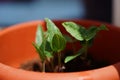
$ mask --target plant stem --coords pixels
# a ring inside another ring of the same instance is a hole
[[[54,61],[52,57],[50,62],[52,71],[54,72]]]
[[[61,65],[62,67],[61,62],[61,52],[58,52],[58,72],[61,72]]]
[[[45,61],[43,61],[42,64],[42,72],[45,72]]]
[[[85,41],[85,45],[84,48],[85,46],[85,51],[84,55],[85,59],[87,58],[88,50],[88,41]]]

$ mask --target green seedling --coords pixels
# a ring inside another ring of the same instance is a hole
[[[45,31],[44,32],[41,25],[38,25],[36,33],[35,43],[34,41],[33,45],[35,48],[37,52],[38,53],[41,60],[42,66],[42,72],[45,72],[46,71],[45,67],[47,62],[48,63],[50,64],[49,66],[52,72],[61,72],[62,70],[62,66],[63,68],[64,63],[62,63],[62,51],[65,49],[66,45],[67,42],[71,42],[73,45],[75,41],[80,41],[81,46],[82,45],[81,49],[80,49],[76,52],[74,52],[75,54],[71,56],[67,56],[64,61],[66,63],[67,63],[72,60],[75,59],[75,58],[80,56],[81,59],[86,60],[88,55],[87,52],[88,54],[88,49],[93,43],[93,39],[94,41],[95,37],[99,31],[104,30],[108,30],[105,25],[100,25],[99,27],[93,26],[92,26],[88,28],[84,28],[86,27],[77,24],[73,22],[63,22],[62,24],[66,30],[72,37],[72,38],[67,35],[63,35],[61,31],[59,29],[50,19],[46,18],[45,19],[47,30]],[[53,63],[55,62],[53,61],[57,61],[57,67],[56,64]],[[57,56],[57,60],[56,60],[56,56]]]
[[[72,56],[69,56],[65,58],[65,63],[66,63],[72,60],[81,55],[83,56],[80,58],[84,59],[88,58],[87,57],[88,48],[91,46],[94,39],[97,33],[102,30],[108,30],[105,25],[100,25],[99,27],[95,26],[92,26],[87,29],[83,26],[77,24],[73,22],[63,22],[62,24],[68,33],[69,33],[77,40],[79,40],[82,46],[82,48],[77,52],[78,53]]]
[[[36,50],[38,53],[40,57],[42,64],[42,71],[45,72],[45,64],[46,62],[50,62],[52,65],[52,69],[54,69],[54,65],[53,61],[49,61],[49,60],[53,60],[54,59],[54,55],[57,54],[58,56],[58,70],[57,70],[58,72],[61,71],[62,64],[61,63],[61,51],[64,50],[64,49],[66,45],[66,41],[59,29],[57,27],[50,19],[46,18],[45,20],[47,28],[47,31],[46,32],[42,30],[42,26],[39,25],[36,32],[36,39],[34,44],[33,44],[36,49]]]

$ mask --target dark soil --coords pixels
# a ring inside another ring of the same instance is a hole
[[[107,66],[109,65],[107,62],[103,61],[95,61],[89,54],[87,59],[89,60],[83,60],[79,58],[81,57],[78,57],[75,59],[65,64],[61,67],[63,73],[64,72],[72,72],[81,71],[95,69]],[[34,71],[41,72],[42,71],[41,66],[41,61],[38,59],[33,59],[35,60],[28,61],[20,65],[20,68],[25,70]],[[59,66],[55,65],[54,70],[50,70],[52,69],[48,66],[50,66],[47,62],[46,65],[46,72],[58,72],[56,71],[58,67]],[[56,63],[56,58],[54,62]],[[65,57],[67,54],[66,52],[66,54]],[[63,59],[64,61],[64,56]]]

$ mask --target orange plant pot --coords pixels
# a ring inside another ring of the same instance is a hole
[[[112,65],[120,61],[120,48],[119,50],[120,42],[120,28],[114,26],[106,23],[103,24],[106,24],[109,30],[110,31],[101,31],[97,36],[94,42],[94,45],[89,51],[93,56],[95,59],[99,61],[102,60],[109,62],[111,65],[105,67],[92,70],[84,71],[73,72],[59,73],[45,73],[28,71],[22,70],[18,68],[20,64],[28,60],[38,57],[38,56],[33,46],[32,47],[32,42],[34,42],[37,25],[39,24],[43,25],[43,29],[46,30],[44,21],[30,21],[32,22],[27,22],[19,24],[14,25],[0,31],[0,80],[119,80],[119,77],[118,72],[114,66]],[[101,22],[92,21],[82,20],[71,20],[74,21],[77,23],[87,27],[93,25],[97,25],[97,26],[101,24]],[[63,27],[62,27],[61,23],[67,20],[54,20],[55,23],[60,29],[63,33],[67,33]]]

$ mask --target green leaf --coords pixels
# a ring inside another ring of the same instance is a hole
[[[40,53],[39,48],[39,47],[36,43],[32,43],[32,44],[35,48],[38,53]]]
[[[94,38],[99,31],[104,30],[108,30],[106,26],[102,24],[102,25],[99,26],[101,27],[91,26],[87,31],[86,41],[88,41]]]
[[[84,40],[80,32],[79,31],[80,28],[76,23],[72,22],[66,22],[62,23],[62,24],[66,30],[68,32],[75,38],[78,40],[82,41],[83,40]]]
[[[66,42],[66,41],[59,29],[58,27],[57,29],[57,27],[50,19],[46,18],[45,19],[47,26],[47,34],[48,36],[47,40],[50,44],[51,47],[53,51],[58,51],[56,52],[63,50],[65,48]]]
[[[67,63],[72,60],[81,55],[85,52],[85,48],[83,46],[76,54],[71,56],[67,56],[64,61],[66,63]]]
[[[91,40],[92,39],[96,36],[96,34],[99,30],[98,31],[98,27],[92,26],[87,30],[87,35],[85,39],[87,41]]]
[[[45,59],[45,57],[43,49],[39,47],[36,43],[33,43],[33,45],[35,48],[37,52],[38,53],[41,60],[42,61],[46,60]]]
[[[80,27],[79,31],[84,40],[85,40],[85,39],[87,35],[87,29],[84,27],[80,25],[78,26]],[[82,41],[83,41],[83,40],[82,39]]]
[[[66,45],[66,41],[64,37],[58,34],[55,34],[52,39],[52,41],[51,45],[52,49],[56,52],[58,52],[64,49]]]
[[[75,54],[77,55],[68,56],[66,57],[64,62],[67,63],[72,60],[79,56],[81,54]]]
[[[51,32],[52,30],[53,34],[55,32],[59,33],[57,32],[61,32],[60,31],[54,23],[54,22],[47,18],[45,18],[46,23],[47,25],[47,29]]]
[[[54,21],[53,23],[50,19],[46,18],[45,19],[47,27],[47,32],[50,37],[49,36],[48,41],[51,41],[53,36],[55,35],[53,34],[57,34],[62,35],[62,34],[59,29],[54,23]]]
[[[42,57],[43,57],[47,58],[45,57],[49,58],[53,56],[52,55],[53,52],[50,46],[50,44],[47,40],[47,37],[44,37],[44,40],[39,49],[40,49],[42,53],[41,52]]]
[[[102,24],[97,28],[100,30],[107,30],[109,29],[105,26],[107,25]]]
[[[50,42],[49,43],[46,39],[45,51],[53,52],[51,47]]]
[[[38,25],[36,33],[36,37],[35,42],[38,46],[42,46],[41,45],[43,41],[43,38],[44,36],[42,28],[40,25]]]

